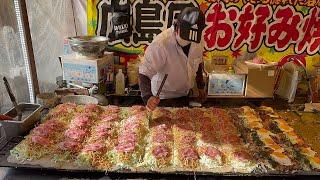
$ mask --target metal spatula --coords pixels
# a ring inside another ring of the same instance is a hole
[[[19,120],[20,118],[22,115],[22,114],[21,110],[18,105],[15,97],[9,84],[6,77],[3,77],[3,80],[7,91],[9,95],[10,99],[12,102],[16,110],[17,114],[18,117],[19,115]]]
[[[156,97],[160,97],[159,96],[165,83],[168,76],[168,74],[165,74],[164,78],[163,79],[157,92]]]

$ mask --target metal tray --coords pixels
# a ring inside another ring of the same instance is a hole
[[[11,117],[14,117],[14,120],[6,120],[0,121],[1,126],[4,130],[5,134],[7,140],[13,137],[19,136],[24,134],[31,130],[38,121],[40,120],[42,108],[41,105],[37,104],[25,103],[18,104],[18,105],[22,112],[22,114],[25,112],[25,115],[22,115],[21,120],[17,118],[17,112],[15,108],[10,109],[9,111],[4,114],[7,115]]]

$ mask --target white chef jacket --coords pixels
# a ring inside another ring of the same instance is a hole
[[[193,86],[194,79],[199,66],[199,64],[203,62],[203,54],[204,44],[203,42],[197,43],[191,43],[188,58],[184,53],[182,49],[177,42],[175,37],[174,26],[164,31],[158,35],[156,37],[146,50],[144,57],[139,67],[139,73],[145,75],[151,79],[151,91],[154,96],[156,95],[165,74],[169,74],[160,94],[160,99],[164,99],[175,98],[184,96],[188,95],[189,91]]]

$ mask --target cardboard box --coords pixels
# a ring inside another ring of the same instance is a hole
[[[70,81],[86,83],[94,83],[98,84],[102,81],[104,81],[108,80],[108,77],[113,77],[114,69],[113,54],[108,54],[100,58],[88,58],[72,54],[70,55],[62,56],[61,59],[62,68],[63,72],[63,79],[67,81]],[[111,82],[114,79],[110,79]]]
[[[274,67],[262,68],[249,67],[244,63],[237,63],[234,67],[235,73],[238,74],[246,74],[247,76],[245,92],[245,97],[250,98],[272,98],[273,96],[274,91],[275,75],[275,69]]]

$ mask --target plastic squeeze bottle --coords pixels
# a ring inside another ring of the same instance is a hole
[[[116,75],[116,94],[124,94],[125,92],[125,80],[123,72],[122,74],[122,69],[119,69],[117,74]]]
[[[235,72],[232,66],[229,66],[228,71],[229,74],[235,74]]]

